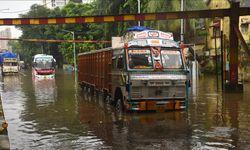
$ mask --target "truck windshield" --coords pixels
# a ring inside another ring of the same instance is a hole
[[[17,66],[17,62],[4,62],[3,65],[6,66]]]
[[[178,69],[183,68],[183,64],[182,62],[181,55],[180,51],[174,50],[161,50],[161,56],[162,60],[163,68],[170,69]]]
[[[146,69],[153,68],[152,61],[152,59],[151,54],[149,49],[133,49],[128,51],[128,56],[129,62],[128,62],[130,70],[131,69]]]
[[[51,58],[36,58],[35,60],[34,67],[38,69],[49,69],[53,68],[53,59]]]

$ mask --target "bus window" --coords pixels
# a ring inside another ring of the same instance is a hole
[[[49,57],[38,57],[40,58],[36,58],[33,65],[35,68],[42,69],[50,69],[54,67],[53,64],[53,59],[52,59]]]

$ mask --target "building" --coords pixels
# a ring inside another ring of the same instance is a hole
[[[11,51],[11,48],[8,44],[9,40],[0,40],[0,51],[6,51],[7,50]],[[3,38],[11,38],[11,29],[10,28],[6,28],[5,30],[0,31],[0,37]]]
[[[90,3],[94,1],[92,0],[42,0],[42,5],[46,6],[48,8],[62,7],[64,6],[70,1],[77,3]]]
[[[215,58],[221,57],[221,48],[223,48],[224,56],[223,58],[224,64],[229,64],[229,39],[230,27],[229,29],[230,22],[230,18],[228,17],[223,17],[225,18],[220,18],[206,19],[208,20],[206,24],[207,33],[207,47],[206,51],[209,52],[209,56]],[[246,53],[241,44],[241,42],[239,42],[239,57],[238,55],[239,62],[238,77],[238,81],[250,81],[250,61],[249,57]],[[250,15],[248,16],[240,16],[239,19],[239,29],[246,43],[250,43],[250,26],[249,28],[250,20]],[[230,6],[232,2],[232,0],[207,0],[207,4],[210,9],[219,9],[230,8]],[[246,0],[240,3],[240,7],[250,7],[250,0]],[[225,65],[224,68],[227,72],[229,68],[228,65]],[[223,39],[223,45],[221,45],[221,39]]]
[[[82,3],[89,3],[93,2],[93,0],[82,0]]]
[[[211,56],[215,56],[215,46],[216,44],[216,48],[220,51],[221,45],[221,39],[222,37],[224,41],[224,45],[223,45],[225,50],[229,49],[229,45],[227,44],[225,44],[229,42],[229,21],[230,21],[228,17],[223,17],[225,18],[218,18],[208,19],[207,24],[207,32],[208,32],[207,36],[208,50]],[[240,16],[239,21],[239,28],[244,39],[247,43],[250,43],[250,26],[249,28],[250,20],[250,16]],[[232,2],[228,0],[219,0],[221,1],[215,0],[209,0],[207,4],[210,9],[219,9],[230,8],[230,4]],[[250,1],[245,1],[244,3],[239,3],[242,5],[239,7],[249,7],[250,5]],[[220,34],[223,33],[223,35]]]
[[[250,43],[250,26],[249,28],[250,21],[250,17],[249,15],[247,16],[240,16],[239,24],[239,28],[241,32],[243,37],[247,43]],[[250,7],[250,1],[248,0],[246,1],[244,1],[244,4],[243,2],[241,7]]]
[[[69,1],[70,0],[42,0],[42,5],[46,6],[48,8],[62,7],[66,5]]]

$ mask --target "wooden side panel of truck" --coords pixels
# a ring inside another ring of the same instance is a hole
[[[81,86],[85,86],[87,85],[92,87],[90,88],[94,88],[97,90],[101,91],[105,90],[106,92],[111,91],[112,88],[111,83],[112,78],[111,80],[112,51],[108,49],[103,51],[98,52],[80,55],[78,57],[78,80]]]

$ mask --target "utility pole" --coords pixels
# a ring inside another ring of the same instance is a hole
[[[73,53],[74,57],[73,55],[74,59],[74,71],[76,75],[76,57],[75,44],[75,35],[74,31],[71,31],[62,29],[62,31],[67,32],[72,34],[73,44]]]
[[[219,87],[218,83],[219,85],[218,80],[218,60],[217,56],[218,58],[217,51],[217,31],[216,33],[217,29],[215,28],[218,28],[214,26],[213,28],[214,32],[215,39],[214,37],[215,41],[215,46],[214,44],[215,48],[215,55],[216,59],[215,57],[216,67],[216,78],[217,90],[217,92]]]
[[[184,19],[181,19],[181,33],[180,40],[181,44],[184,44]],[[183,7],[184,3],[183,1],[185,0],[181,0],[181,11],[184,11],[184,5]]]
[[[138,14],[140,14],[140,0],[136,0],[138,1]],[[140,26],[140,21],[138,21],[138,26]]]

